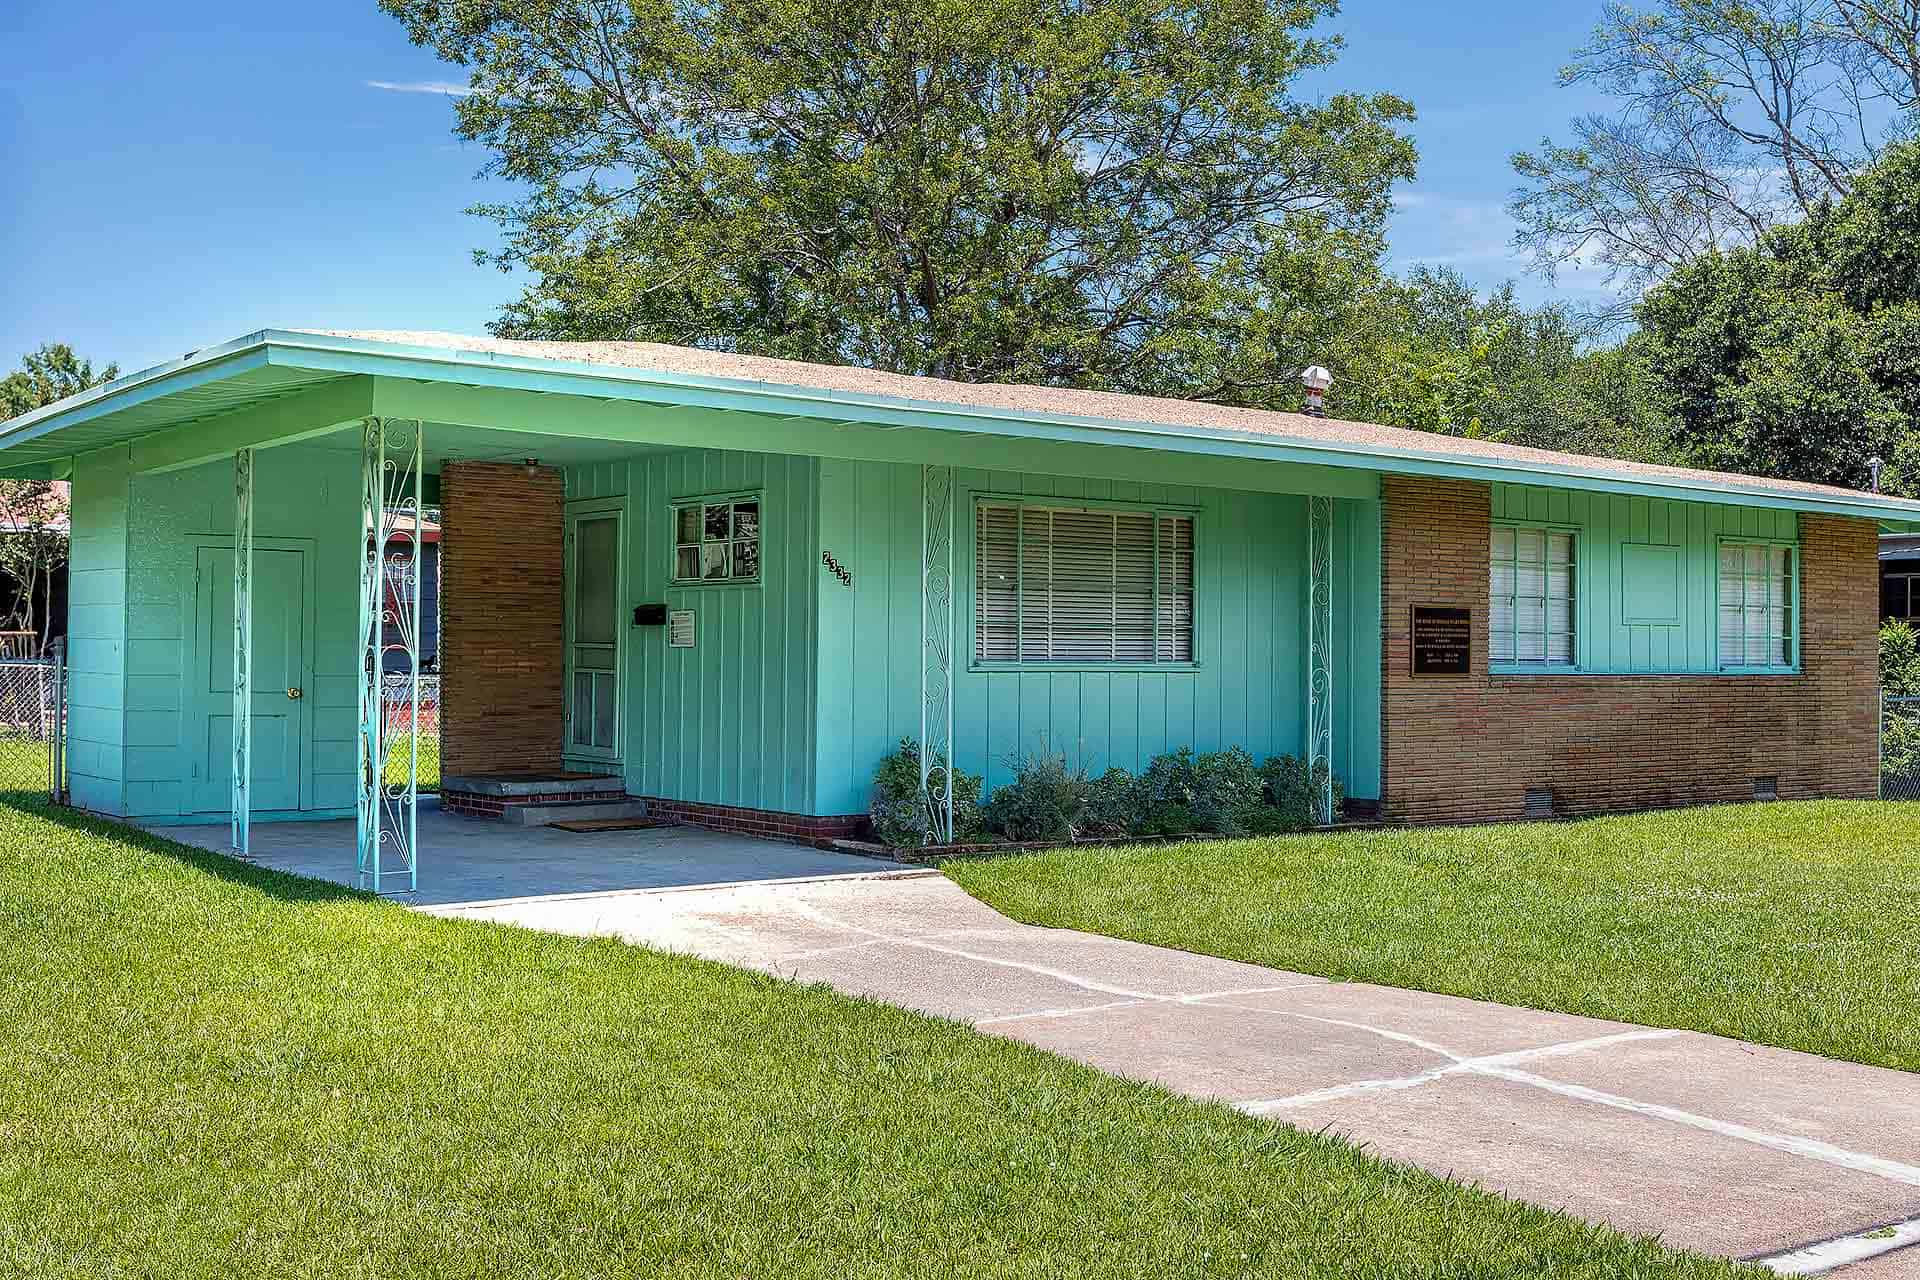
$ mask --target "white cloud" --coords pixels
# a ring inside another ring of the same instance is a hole
[[[376,89],[404,93],[433,94],[452,97],[466,97],[474,92],[469,86],[454,82],[433,80],[396,82],[380,80],[367,80],[365,85]]]

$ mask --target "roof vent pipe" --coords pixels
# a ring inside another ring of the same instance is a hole
[[[1883,465],[1882,459],[1876,455],[1869,458],[1868,464],[1870,474],[1871,492],[1878,494],[1881,490],[1881,473]]]
[[[1333,375],[1324,367],[1313,364],[1302,371],[1301,378],[1305,391],[1304,414],[1314,417],[1325,417],[1325,394],[1333,382]]]

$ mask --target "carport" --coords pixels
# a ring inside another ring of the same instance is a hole
[[[424,906],[499,904],[533,899],[872,874],[895,867],[891,862],[690,826],[668,825],[637,829],[573,832],[542,825],[524,826],[442,813],[435,797],[421,796],[417,818],[421,838],[435,849],[435,871],[407,901]],[[257,822],[252,829],[252,861],[271,869],[363,888],[353,854],[355,820]],[[165,836],[216,852],[230,851],[228,825],[166,826]]]

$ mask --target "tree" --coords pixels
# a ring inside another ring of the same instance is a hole
[[[1576,119],[1570,145],[1551,141],[1512,158],[1522,182],[1509,207],[1518,224],[1516,243],[1547,274],[1570,262],[1597,264],[1632,297],[1655,281],[1715,251],[1757,244],[1774,225],[1802,218],[1851,192],[1856,174],[1913,129],[1920,100],[1920,6],[1909,0],[1659,0],[1646,10],[1611,2],[1592,38],[1561,73],[1562,84],[1595,87],[1617,99],[1615,111]]]
[[[1397,128],[1412,108],[1391,94],[1341,94],[1313,103],[1292,96],[1297,79],[1334,61],[1341,42],[1306,33],[1335,9],[1332,0],[893,0],[381,0],[417,42],[470,69],[471,94],[459,100],[457,133],[491,149],[486,172],[525,184],[526,195],[478,210],[499,222],[502,244],[478,257],[533,279],[491,328],[500,335],[573,339],[650,339],[976,380],[1020,380],[1231,399],[1256,396],[1293,372],[1260,364],[1292,322],[1289,300],[1274,293],[1303,249],[1378,235],[1393,181],[1412,176],[1415,150]]]
[[[1637,312],[1662,404],[1674,416],[1674,441],[1695,463],[1758,474],[1853,486],[1865,485],[1874,455],[1889,463],[1885,484],[1893,492],[1920,493],[1920,147],[1906,142],[1892,148],[1837,202],[1819,204],[1805,221],[1772,229],[1755,245],[1710,253],[1679,270],[1647,295]]]
[[[67,556],[67,486],[45,481],[0,478],[0,603],[7,608],[0,629],[40,632],[51,606],[51,580]],[[79,358],[66,344],[47,344],[23,358],[21,368],[0,380],[0,420],[10,419],[116,377],[118,367],[110,364],[96,375],[90,362]]]

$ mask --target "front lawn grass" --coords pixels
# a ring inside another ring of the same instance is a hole
[[[1065,849],[1038,855],[948,864],[947,873],[969,892],[1021,921],[1099,933],[1344,980],[1357,980],[1660,1026],[1688,1028],[1900,1069],[1920,1071],[1920,803],[1808,802],[1713,807],[1555,823],[1364,831],[1143,847]]]
[[[623,945],[423,916],[343,889],[248,867],[144,834],[19,803],[0,807],[0,1274],[38,1276],[949,1276],[1733,1276],[1733,1269],[1376,1160],[1347,1145],[1117,1079],[958,1025],[728,967]]]

